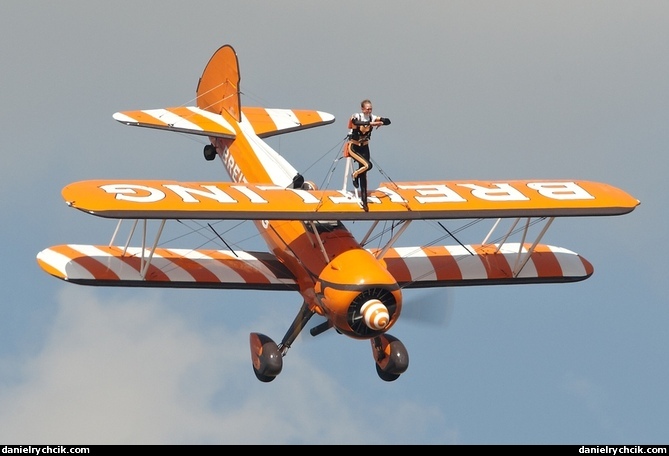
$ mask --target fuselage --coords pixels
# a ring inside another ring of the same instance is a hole
[[[350,330],[352,316],[351,303],[361,294],[371,288],[376,293],[386,293],[391,303],[389,322],[383,327],[383,331],[389,329],[399,316],[401,305],[401,293],[395,279],[387,270],[383,262],[378,260],[358,243],[352,234],[342,223],[335,221],[308,222],[280,220],[263,220],[253,222],[270,250],[296,277],[302,297],[312,311],[332,319],[335,326],[352,337],[369,337],[375,332]],[[259,184],[269,184],[284,187],[293,187],[297,170],[253,132],[251,125],[243,116],[240,122],[223,112],[235,129],[236,139],[210,138],[232,181]]]

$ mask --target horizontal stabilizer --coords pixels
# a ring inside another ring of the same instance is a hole
[[[335,119],[333,115],[320,111],[299,109],[275,109],[256,107],[243,107],[242,111],[244,115],[244,119],[250,123],[256,135],[263,138],[325,125],[333,123]]]
[[[233,139],[237,134],[232,124],[222,115],[195,107],[175,107],[171,108],[116,112],[113,116],[114,119],[127,125],[159,129],[190,134]],[[321,111],[309,110],[274,109],[255,107],[243,107],[242,111],[243,115],[242,123],[247,122],[258,136],[263,138],[333,123],[335,119],[333,115]]]
[[[228,138],[235,138],[236,134],[231,124],[220,115],[194,107],[178,107],[174,108],[128,111],[118,112],[113,115],[114,119],[127,125],[159,129],[177,132],[200,135]]]
[[[62,189],[62,195],[68,205],[91,214],[107,218],[286,220],[398,220],[495,218],[565,216],[602,216],[619,215],[631,212],[640,202],[621,190],[606,184],[586,181],[517,181],[495,182],[473,181],[447,181],[392,183],[384,183],[368,196],[369,212],[362,211],[358,199],[348,192],[337,190],[305,190],[266,185],[223,182],[190,182],[135,180],[93,180],[73,183]]]

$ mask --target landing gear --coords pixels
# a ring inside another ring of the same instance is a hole
[[[251,333],[250,338],[251,352],[253,368],[256,377],[262,382],[270,382],[282,371],[282,355],[276,343],[268,337],[259,333]]]
[[[376,365],[377,373],[382,380],[389,382],[397,380],[401,374],[405,372],[408,367],[409,361],[408,353],[403,343],[396,338],[388,334],[383,334],[371,339],[372,350]]]
[[[250,333],[250,340],[251,356],[254,374],[262,382],[271,382],[282,372],[283,358],[292,344],[314,313],[305,302],[282,340],[278,345],[269,337],[260,333]],[[408,352],[402,342],[389,334],[382,334],[374,337],[370,340],[377,373],[380,378],[387,382],[395,381],[407,370],[409,362]],[[313,337],[331,328],[330,322],[325,322],[310,330]]]
[[[251,356],[254,373],[259,380],[266,383],[272,381],[278,376],[282,369],[282,359],[286,354],[291,345],[305,326],[314,313],[309,308],[306,302],[304,302],[298,314],[283,338],[281,343],[278,346],[272,339],[265,335],[258,333],[250,333],[250,342]]]
[[[302,188],[303,184],[305,183],[305,179],[302,175],[298,173],[293,178],[293,185],[292,183],[294,189],[298,189]]]
[[[204,156],[205,160],[210,161],[214,160],[216,158],[217,154],[216,149],[212,144],[209,144],[204,147]]]

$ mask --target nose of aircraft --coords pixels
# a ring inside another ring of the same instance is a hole
[[[361,312],[365,323],[371,330],[379,330],[383,329],[388,325],[390,318],[388,310],[384,304],[379,299],[369,299],[361,308]]]

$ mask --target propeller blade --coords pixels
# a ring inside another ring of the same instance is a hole
[[[452,317],[455,305],[454,300],[454,290],[447,288],[433,289],[427,291],[404,290],[404,301],[400,318],[422,324],[427,324],[435,326],[448,326]]]

